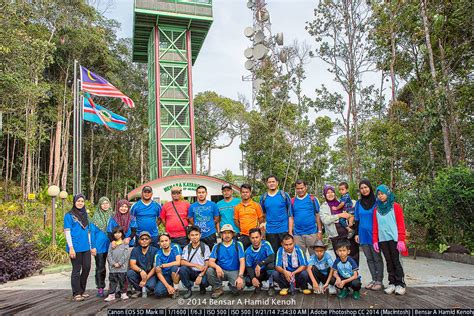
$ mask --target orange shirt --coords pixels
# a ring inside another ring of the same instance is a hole
[[[249,230],[253,228],[259,227],[258,219],[263,217],[263,213],[260,204],[259,204],[252,200],[250,200],[245,206],[242,201],[238,205],[234,207],[234,220],[238,222],[240,227],[240,233],[244,235],[249,235]]]

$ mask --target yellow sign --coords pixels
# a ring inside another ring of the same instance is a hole
[[[35,194],[33,193],[29,193],[27,197],[28,200],[35,200]]]

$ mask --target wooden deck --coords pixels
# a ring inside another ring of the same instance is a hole
[[[458,308],[462,309],[474,308],[474,286],[465,287],[409,287],[405,296],[386,295],[381,291],[377,292],[362,290],[360,300],[356,301],[349,296],[345,299],[339,299],[335,296],[323,295],[304,295],[300,293],[294,296],[268,298],[266,291],[256,294],[251,291],[246,291],[237,297],[227,293],[217,300],[210,300],[210,293],[201,296],[198,292],[193,293],[192,298],[187,300],[181,299],[172,300],[168,298],[158,299],[153,297],[125,300],[127,301],[116,300],[115,302],[107,303],[96,297],[94,292],[90,291],[91,297],[82,302],[71,302],[70,290],[32,290],[18,291],[0,290],[0,315],[24,314],[49,315],[65,315],[92,314],[107,315],[107,309],[150,308],[164,309],[211,308],[234,309],[260,308],[264,309],[269,308],[283,309],[288,308],[325,309],[405,309]]]

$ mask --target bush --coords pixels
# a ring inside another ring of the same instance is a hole
[[[406,195],[404,203],[407,221],[410,225],[421,226],[427,228],[427,241],[439,248],[439,244],[460,244],[465,246],[472,252],[474,249],[473,212],[472,201],[474,201],[474,171],[468,168],[462,166],[447,169],[440,171],[434,180],[428,186],[420,186],[417,191],[413,191]]]
[[[35,245],[27,241],[27,236],[15,234],[13,230],[4,227],[0,229],[0,283],[4,283],[9,281],[16,280],[29,276],[42,267],[42,265],[38,258],[39,252]]]

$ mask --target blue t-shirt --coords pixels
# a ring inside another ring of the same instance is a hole
[[[113,217],[111,217],[108,223],[107,228],[107,232],[111,234],[114,228],[119,226],[119,225]],[[125,238],[131,237],[130,236],[132,232],[132,228],[137,228],[137,224],[135,219],[133,216],[128,229],[125,233]],[[134,238],[130,240],[129,246],[132,247],[135,245],[135,238]]]
[[[347,279],[353,276],[355,271],[359,270],[358,266],[356,262],[353,258],[349,257],[348,256],[346,262],[342,262],[340,258],[336,258],[336,259],[333,264],[332,269],[337,271],[340,278],[343,279]],[[360,279],[360,274],[359,277]]]
[[[149,246],[147,253],[145,254],[142,253],[142,248],[140,247],[134,247],[132,251],[130,256],[130,260],[136,260],[136,262],[137,266],[143,270],[148,273],[153,269],[155,257],[158,250],[157,248],[153,246]]]
[[[78,220],[75,220],[70,212],[69,212],[64,215],[64,229],[69,229],[71,233],[72,242],[73,246],[75,252],[83,252],[87,251],[91,249],[89,239],[89,235],[88,237],[90,227],[83,228]],[[69,254],[69,247],[66,243],[66,250]]]
[[[260,197],[260,202],[262,209],[266,216],[266,229],[267,233],[275,234],[278,233],[285,233],[289,231],[289,219],[292,215],[292,211],[291,200],[288,194],[285,192],[286,199],[282,197],[281,191],[277,191],[273,197],[267,193],[266,199],[263,204],[263,198],[265,194]]]
[[[252,245],[247,248],[245,252],[245,256],[246,266],[250,267],[255,268],[257,264],[258,263],[265,260],[270,255],[274,254],[274,252],[269,242],[264,240],[262,240],[260,248],[257,250],[254,249]],[[260,267],[263,269],[266,267]]]
[[[288,271],[292,272],[296,270],[301,266],[307,266],[308,264],[307,259],[304,253],[301,248],[297,245],[294,246],[294,251],[296,251],[298,261],[298,265],[294,266],[292,265],[291,254],[288,253],[284,251],[283,247],[279,247],[276,258],[276,266],[282,267],[283,269],[283,255],[286,255],[288,260],[288,265],[286,269]]]
[[[315,197],[313,201],[308,193],[303,199],[296,197],[294,199],[293,209],[294,225],[294,234],[299,236],[304,235],[317,234],[316,215],[319,212],[319,203]]]
[[[240,269],[240,263],[239,259],[244,258],[245,254],[243,244],[239,241],[237,241],[238,249],[238,255],[236,252],[235,240],[232,240],[231,244],[227,246],[222,243],[216,244],[213,248],[211,253],[210,258],[216,259],[216,264],[220,266],[223,270],[230,271],[235,271]],[[218,254],[217,252],[217,248],[219,248]]]
[[[90,223],[91,239],[91,249],[95,248],[97,253],[97,254],[108,253],[108,249],[110,244],[110,241],[106,233],[100,230],[97,226],[92,223]]]
[[[170,246],[170,252],[167,256],[163,251],[163,249],[159,248],[155,256],[155,267],[162,265],[160,264],[164,264],[176,261],[176,257],[181,255],[181,247],[176,244],[171,243]],[[168,274],[171,272],[171,267],[166,267],[162,269],[162,271],[163,275]]]
[[[157,202],[153,201],[149,204],[145,205],[142,200],[140,200],[134,204],[131,209],[131,215],[136,218],[137,228],[137,236],[143,231],[148,231],[151,235],[151,237],[158,237],[158,228],[156,223],[157,219],[160,215],[161,207]]]
[[[340,202],[344,202],[345,203],[343,209],[344,211],[348,211],[349,212],[353,211],[353,205],[352,200],[349,193],[347,193],[340,197]]]
[[[210,201],[206,201],[205,205],[198,202],[192,203],[189,209],[188,217],[194,219],[194,225],[198,226],[201,230],[202,238],[205,238],[212,235],[216,233],[216,229],[214,219],[215,216],[219,216],[219,210],[217,206],[214,202]]]
[[[359,241],[360,245],[368,244],[369,245],[373,244],[373,213],[376,206],[376,202],[369,210],[365,210],[362,206],[359,201],[357,201],[355,207],[354,217],[355,221],[359,221],[358,231],[359,237]]]
[[[231,224],[235,231],[238,233],[240,232],[239,228],[235,225],[234,218],[234,207],[240,203],[242,199],[233,197],[231,201],[227,202],[224,200],[219,201],[217,204],[221,218],[220,223],[220,227],[221,227],[226,224]]]
[[[378,227],[378,234],[379,242],[388,241],[398,241],[398,228],[395,215],[395,211],[393,210],[384,215],[379,214],[381,213],[376,212]]]
[[[323,275],[327,275],[329,270],[333,265],[334,261],[330,254],[326,251],[323,256],[324,257],[320,260],[319,260],[316,254],[315,254],[310,257],[308,265],[311,266],[315,266],[317,270],[319,270]]]

